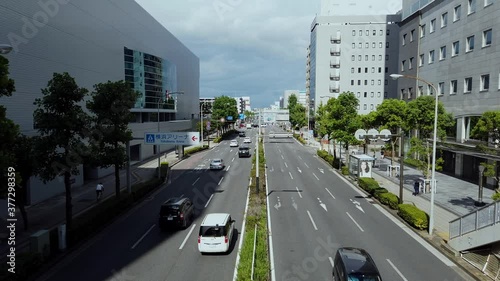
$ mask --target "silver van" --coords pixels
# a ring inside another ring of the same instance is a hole
[[[203,220],[200,226],[198,240],[198,249],[200,253],[223,253],[228,252],[232,241],[232,237],[234,232],[234,228],[235,222],[228,213],[213,213],[211,214],[207,214]]]

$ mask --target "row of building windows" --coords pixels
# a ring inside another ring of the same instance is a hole
[[[362,83],[362,80],[357,80],[357,84],[359,87]],[[382,80],[380,79],[378,79],[378,85],[382,85]],[[375,81],[373,78],[371,81],[371,85],[375,85]],[[355,84],[355,80],[351,80],[351,85],[354,86]],[[364,80],[364,85],[368,85],[368,80]],[[385,85],[388,85],[388,80],[385,80]]]
[[[371,34],[373,35],[371,36],[375,36],[377,35],[377,31],[376,30],[372,30]],[[366,36],[370,36],[370,30],[365,30],[365,34]],[[382,36],[384,35],[384,31],[381,29],[378,34],[380,35],[378,36]],[[356,36],[357,33],[356,30],[352,30],[352,36]],[[359,30],[358,32],[359,36],[363,36],[363,30]],[[386,35],[390,35],[390,31],[388,28],[386,31]]]
[[[362,73],[362,68],[360,67],[358,67],[358,69],[357,73]],[[364,73],[368,73],[369,68],[367,67],[364,68]],[[375,73],[375,67],[371,67],[371,73]],[[382,67],[378,67],[378,73],[382,73]],[[351,69],[351,73],[355,73],[355,69],[353,66]],[[388,67],[385,67],[385,73],[388,73]]]
[[[374,107],[374,104],[370,104],[370,110],[372,110],[373,112],[373,110],[378,108],[379,104],[376,104]],[[366,110],[367,110],[367,104],[363,104],[363,109]],[[360,110],[360,105],[358,105],[357,108],[357,110]]]
[[[359,43],[358,44],[358,49],[362,49],[363,47],[363,43],[361,42]],[[365,49],[366,49],[370,48],[370,44],[371,43],[367,42],[365,44]],[[376,48],[376,42],[372,42],[372,48]],[[379,48],[383,48],[383,42],[379,42]],[[356,49],[356,43],[352,43],[352,49]],[[386,42],[386,48],[389,48],[389,42]]]
[[[382,55],[378,55],[378,61],[382,61],[383,60],[383,56]],[[358,61],[362,61],[363,56],[362,55],[358,55]],[[376,55],[372,55],[371,57],[372,61],[376,61]],[[352,55],[351,58],[352,61],[354,61],[356,60],[356,56],[354,55]],[[365,61],[369,61],[369,55],[365,55]],[[385,60],[388,61],[389,59],[389,55],[385,55]]]
[[[366,98],[368,97],[368,92],[364,92],[363,97]],[[357,98],[361,98],[361,92],[357,92]],[[370,95],[370,97],[375,97],[375,93],[373,92],[371,92]],[[377,92],[377,97],[381,98],[381,92]],[[387,96],[387,92],[384,92],[384,97],[386,98]]]
[[[492,29],[488,29],[482,32],[482,48],[491,46],[492,42]],[[466,38],[465,45],[465,52],[468,53],[473,51],[475,46],[475,36],[471,35]],[[456,41],[452,43],[451,56],[452,57],[458,56],[460,53],[460,41]],[[447,46],[441,46],[439,49],[439,60],[445,60],[447,56]],[[430,50],[428,54],[428,64],[434,63],[435,59],[435,50]],[[424,54],[420,54],[419,57],[419,63],[418,61],[419,66],[424,66]],[[408,61],[408,69],[413,69],[413,64],[414,59],[412,56]],[[405,71],[406,65],[407,60],[401,60],[401,71]]]

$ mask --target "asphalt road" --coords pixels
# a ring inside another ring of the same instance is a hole
[[[176,165],[173,170],[170,184],[109,226],[94,239],[82,248],[71,254],[67,258],[38,280],[67,281],[107,280],[111,281],[144,280],[158,281],[165,280],[212,280],[217,281],[233,279],[234,272],[247,194],[251,165],[251,158],[238,158],[238,148],[229,148],[229,141],[225,141],[210,151],[196,154]],[[228,212],[236,222],[236,230],[229,253],[220,255],[202,255],[198,252],[197,239],[200,224],[206,213]],[[159,209],[162,202],[173,196],[187,197],[192,199],[196,209],[194,222],[186,229],[170,232],[161,232],[157,224]],[[208,171],[210,159],[223,158],[227,169],[221,171]],[[256,130],[247,130],[247,136],[254,136]],[[255,146],[255,137],[251,146]]]
[[[467,276],[454,264],[401,223],[384,215],[382,208],[358,191],[356,191],[311,151],[292,139],[271,139],[265,138],[266,162],[267,166],[272,239],[273,243],[274,269],[275,280],[331,280],[334,255],[338,248],[347,246],[364,248],[371,254],[382,275],[382,280],[468,280]],[[265,132],[281,130],[274,127],[268,127]]]

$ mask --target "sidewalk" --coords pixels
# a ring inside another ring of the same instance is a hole
[[[17,220],[16,227],[16,252],[19,253],[29,249],[29,240],[31,235],[43,229],[50,229],[65,222],[65,208],[66,198],[64,193],[39,203],[26,207],[26,211],[28,219],[29,230],[24,232],[24,226],[20,211],[16,208],[16,216]],[[114,196],[115,192],[115,175],[113,173],[99,179],[88,182],[82,186],[73,188],[72,193],[73,217],[95,206],[96,204],[96,197],[95,188],[98,182],[102,182],[105,188],[101,202],[107,198]],[[132,164],[131,167],[131,185],[151,179],[156,173],[156,169],[158,165],[157,156]],[[171,167],[182,161],[173,150],[161,157],[161,161],[168,161]],[[121,191],[125,192],[127,188],[126,177],[126,170],[121,170],[120,175]],[[0,248],[0,252],[5,254],[5,257],[10,246],[2,242]],[[218,144],[210,142],[210,148],[217,146]],[[7,229],[1,229],[2,233]]]

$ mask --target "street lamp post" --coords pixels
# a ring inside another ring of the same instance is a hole
[[[436,157],[437,135],[438,108],[438,103],[439,101],[438,96],[439,94],[435,86],[431,83],[425,80],[418,77],[407,75],[395,74],[391,74],[390,77],[395,80],[402,78],[407,78],[417,80],[422,82],[428,85],[433,89],[435,97],[435,113],[434,120],[433,137],[432,160],[431,188],[430,212],[429,217],[429,235],[432,235],[433,231],[434,221],[434,204],[436,188],[435,172],[436,166]]]
[[[479,168],[479,182],[478,199],[476,203],[475,201],[475,205],[478,206],[484,206],[485,204],[483,201],[483,174],[486,167],[482,165],[481,165],[477,168]]]
[[[4,44],[0,44],[0,54],[2,55],[7,54],[11,52],[13,48],[11,45]]]

